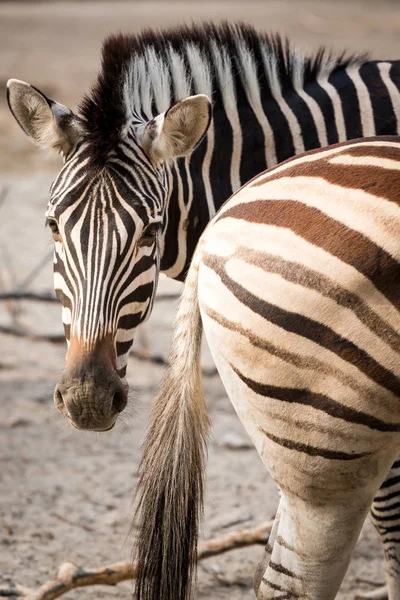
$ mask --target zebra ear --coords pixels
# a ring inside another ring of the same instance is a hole
[[[41,147],[54,149],[66,155],[78,140],[81,134],[81,130],[78,119],[73,112],[63,105],[49,99],[36,88],[25,82],[14,79],[10,79],[7,84],[7,97],[10,110],[20,126],[32,142]]]
[[[210,124],[212,111],[210,99],[203,94],[189,97],[175,104],[164,113],[159,115],[146,124],[141,139],[143,147],[153,161],[169,160],[187,155],[193,151],[203,138]]]

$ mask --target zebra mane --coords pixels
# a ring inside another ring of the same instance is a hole
[[[90,147],[93,164],[103,165],[109,154],[118,144],[127,128],[135,122],[149,120],[182,98],[198,93],[207,94],[213,101],[214,107],[222,103],[225,109],[237,104],[244,94],[250,104],[260,94],[260,73],[265,73],[261,91],[263,96],[281,94],[290,89],[299,89],[318,78],[327,78],[335,70],[365,61],[366,55],[333,55],[323,47],[312,56],[304,56],[291,46],[288,40],[280,36],[257,32],[253,27],[242,23],[217,25],[206,23],[201,25],[183,26],[162,30],[148,29],[137,35],[110,35],[103,44],[100,70],[96,81],[89,94],[84,97],[79,106],[79,113],[86,131],[86,140]]]

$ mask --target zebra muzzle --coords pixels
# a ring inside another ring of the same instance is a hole
[[[111,376],[107,385],[100,385],[94,381],[82,381],[74,377],[70,378],[64,375],[62,379],[55,389],[54,400],[56,408],[69,419],[72,425],[78,429],[100,431],[107,431],[113,427],[119,414],[123,411],[127,404],[127,387],[115,376]]]

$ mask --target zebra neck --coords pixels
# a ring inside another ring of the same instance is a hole
[[[400,61],[386,62],[368,61],[336,69],[327,76],[309,82],[303,87],[273,95],[267,92],[261,77],[257,94],[254,88],[251,96],[243,87],[236,86],[237,107],[225,111],[221,104],[215,103],[213,121],[206,138],[189,158],[179,160],[171,166],[169,174],[169,200],[161,269],[167,276],[180,280],[184,279],[198,241],[208,222],[220,207],[239,187],[264,170],[300,152],[355,138],[399,133],[398,120],[400,113]]]
[[[200,236],[216,212],[229,197],[242,185],[256,174],[266,168],[265,141],[263,135],[254,135],[254,128],[241,128],[239,113],[250,106],[236,106],[235,115],[230,114],[230,119],[221,106],[215,105],[212,123],[205,139],[190,157],[176,160],[168,169],[168,185],[169,191],[163,251],[161,262],[161,271],[168,276],[180,281],[184,280]],[[245,159],[242,153],[242,147],[252,148]]]

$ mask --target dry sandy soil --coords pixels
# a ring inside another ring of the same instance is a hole
[[[67,559],[86,566],[94,566],[129,558],[133,541],[127,536],[131,518],[131,504],[139,455],[149,404],[163,373],[162,367],[130,359],[129,378],[132,389],[127,415],[116,430],[103,436],[73,432],[58,416],[52,406],[52,390],[63,367],[65,346],[0,335],[0,583],[10,578],[32,588],[52,576],[60,563]],[[338,49],[369,50],[375,58],[396,58],[400,53],[400,10],[396,2],[272,0],[237,2],[140,2],[0,3],[0,89],[9,77],[25,78],[61,102],[74,106],[94,78],[102,38],[112,30],[137,31],[143,27],[168,25],[190,20],[232,18],[247,20],[261,29],[284,32],[299,44],[313,49],[323,43]],[[28,288],[43,292],[51,289],[51,243],[43,221],[48,187],[58,168],[58,158],[44,156],[27,141],[9,115],[2,94],[0,102],[0,287],[7,290],[22,282],[39,262],[44,264]],[[205,537],[272,518],[277,504],[277,491],[242,428],[217,377],[205,378],[205,388],[213,423],[213,435],[209,455],[206,512],[203,527]],[[203,561],[199,570],[198,598],[244,600],[254,598],[250,580],[263,549],[253,547]],[[375,531],[366,523],[339,598],[351,598],[357,588],[369,589],[368,581],[383,582],[382,555]],[[16,322],[40,334],[61,334],[60,311],[58,305],[10,304],[0,307],[0,325]],[[149,323],[139,337],[137,347],[146,342],[153,354],[165,354],[177,301],[158,301]],[[90,588],[69,592],[68,599],[130,598],[131,583],[114,588]],[[163,279],[159,290],[175,292],[178,286]],[[212,362],[205,349],[204,364],[210,366]]]

